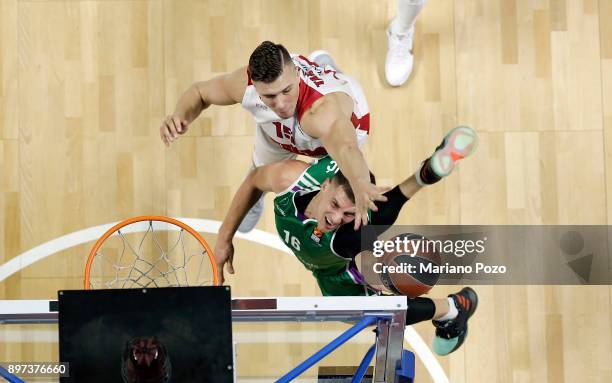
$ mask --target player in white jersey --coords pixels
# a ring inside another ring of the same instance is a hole
[[[249,76],[248,82],[241,105],[252,114],[257,124],[256,141],[253,162],[256,167],[288,158],[294,157],[298,154],[314,157],[320,157],[326,155],[327,151],[320,138],[316,138],[305,131],[301,125],[301,121],[304,115],[313,105],[316,101],[329,94],[338,93],[347,95],[352,101],[350,121],[355,131],[358,145],[362,146],[369,132],[369,108],[361,87],[356,81],[330,66],[322,67],[303,56],[293,55],[291,60],[296,69],[299,77],[298,98],[294,113],[285,118],[282,117],[266,105]]]
[[[353,188],[356,199],[356,216],[354,228],[358,229],[361,224],[367,224],[367,209],[377,210],[374,201],[385,201],[384,189],[377,187],[370,182],[368,167],[358,145],[366,139],[369,129],[369,110],[361,88],[355,81],[330,66],[321,67],[302,56],[291,57],[282,45],[266,41],[256,47],[249,60],[249,65],[202,82],[196,82],[181,95],[173,114],[166,117],[160,128],[161,139],[168,145],[186,132],[190,123],[205,109],[212,105],[230,105],[238,103],[251,112],[257,124],[256,139],[253,160],[254,167],[304,154],[317,157],[330,154],[337,162]],[[254,206],[262,196],[258,196],[253,201],[246,201],[249,206]],[[215,249],[221,252],[225,249]]]

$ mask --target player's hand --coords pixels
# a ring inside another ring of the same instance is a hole
[[[225,283],[223,269],[226,263],[227,265],[227,272],[230,274],[234,274],[233,262],[234,248],[232,241],[228,241],[218,240],[215,246],[214,252],[214,256],[217,264],[219,280],[221,284]]]
[[[185,134],[188,129],[188,122],[182,119],[175,115],[168,115],[162,123],[160,127],[160,136],[165,145],[168,146],[181,135]]]
[[[353,190],[355,197],[355,203],[356,209],[354,225],[354,230],[358,230],[363,223],[364,226],[368,224],[368,209],[374,211],[378,211],[375,201],[385,202],[388,199],[382,194],[390,189],[387,187],[379,187],[369,182],[361,182],[354,186],[353,185]]]

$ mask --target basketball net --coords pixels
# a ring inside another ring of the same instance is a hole
[[[96,242],[89,255],[85,270],[84,289],[136,288],[196,286],[219,285],[216,263],[211,249],[202,236],[189,226],[175,219],[161,216],[143,216],[129,219],[121,222],[111,228]]]

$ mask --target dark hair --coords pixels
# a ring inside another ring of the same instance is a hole
[[[354,193],[347,178],[343,174],[340,170],[335,175],[331,180],[335,185],[343,187],[344,190],[347,196],[352,203],[355,203],[355,198]],[[370,181],[372,184],[376,184],[376,180],[374,174],[371,172],[369,172],[370,177]]]
[[[254,50],[249,59],[248,71],[252,81],[258,81],[266,83],[270,83],[276,80],[283,72],[284,66],[291,62],[291,58],[289,53],[283,45],[274,43],[269,41],[264,41]]]

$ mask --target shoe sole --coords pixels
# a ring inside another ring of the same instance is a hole
[[[472,304],[470,308],[467,313],[467,317],[465,320],[465,332],[453,349],[449,353],[449,354],[455,351],[461,347],[467,337],[468,333],[468,322],[470,318],[476,310],[478,306],[478,297],[476,293],[473,289],[469,287],[464,287],[457,295],[463,295],[467,292],[468,298]]]
[[[471,128],[467,126],[458,126],[451,130],[445,137],[443,147],[436,151],[431,158],[431,164],[434,171],[438,176],[443,177],[448,176],[454,169],[456,162],[471,155],[476,149],[478,141],[478,137],[475,131]]]

